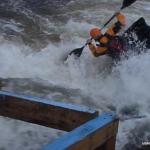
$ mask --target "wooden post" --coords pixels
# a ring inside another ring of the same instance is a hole
[[[42,150],[85,150],[96,150],[114,150],[115,142],[115,137],[117,133],[118,129],[118,119],[115,114],[114,114],[105,113],[100,116],[84,124],[76,129],[65,135],[61,137],[57,140],[50,144],[44,147]]]
[[[95,149],[96,150],[115,150],[116,139],[116,135],[113,137],[112,137],[106,141],[103,145]]]

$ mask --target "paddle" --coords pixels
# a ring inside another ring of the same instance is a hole
[[[101,30],[105,28],[111,21],[114,17],[115,19],[116,14],[120,11],[134,3],[136,0],[124,0],[122,6],[119,11],[118,11],[115,13],[114,14],[104,25],[101,29]]]
[[[101,29],[101,30],[105,28],[111,21],[114,17],[115,19],[116,14],[120,11],[134,3],[136,0],[124,0],[122,6],[119,11],[116,12],[104,25]],[[68,58],[68,56],[73,54],[78,57],[80,57],[83,51],[83,50],[87,45],[87,43],[85,43],[85,45],[80,48],[75,49],[70,52],[66,59]]]

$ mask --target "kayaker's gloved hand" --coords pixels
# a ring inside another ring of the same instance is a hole
[[[88,39],[86,42],[87,45],[88,43],[88,45],[92,43],[92,39]]]
[[[125,17],[121,12],[117,12],[116,15],[116,17],[119,23],[120,21],[121,25],[125,26],[126,25],[126,21]]]

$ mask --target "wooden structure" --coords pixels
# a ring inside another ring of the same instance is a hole
[[[20,95],[10,93],[2,91],[0,93],[0,115],[6,117],[17,119],[28,122],[33,123],[66,131],[70,131],[52,143],[44,147],[43,150],[67,150],[65,149],[72,150],[115,150],[115,146],[116,136],[118,128],[118,123],[119,121],[117,117],[114,113],[104,113],[99,116],[97,111],[83,106],[79,106],[66,103],[56,102],[45,99],[38,98]]]

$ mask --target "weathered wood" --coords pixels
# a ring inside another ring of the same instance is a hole
[[[67,134],[54,141],[54,143],[48,145],[43,148],[43,150],[67,150],[65,149],[72,150],[93,150],[97,149],[102,150],[114,150],[115,146],[115,140],[114,140],[116,136],[118,128],[118,123],[119,121],[115,114],[107,113],[106,113],[88,122],[74,130]]]
[[[103,145],[95,149],[96,150],[115,150],[116,139],[116,135],[113,137],[112,137],[106,141]]]
[[[71,131],[73,129],[90,120],[98,116],[98,111],[93,110],[83,106],[78,106],[66,103],[63,103],[51,101],[46,99],[42,99],[33,97],[25,96],[19,96],[15,94],[0,91],[0,115],[3,116],[21,120],[45,126],[67,131]]]
[[[113,137],[106,142],[106,150],[115,150],[116,138],[116,136]]]

